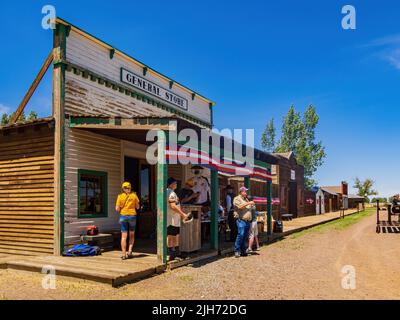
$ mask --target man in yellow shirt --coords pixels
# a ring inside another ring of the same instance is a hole
[[[132,192],[131,184],[128,182],[124,182],[122,185],[123,192],[118,196],[116,203],[116,211],[120,213],[120,217],[119,222],[121,225],[121,239],[122,259],[131,258],[133,257],[132,251],[133,249],[135,232],[137,211],[140,207],[140,202],[135,192]],[[128,233],[129,231],[129,242],[128,255],[126,252],[126,246]]]

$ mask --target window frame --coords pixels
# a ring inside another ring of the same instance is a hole
[[[107,172],[91,170],[83,169],[78,169],[78,180],[77,178],[78,183],[77,188],[78,186],[78,204],[77,202],[78,208],[78,219],[95,218],[107,218],[108,216],[108,174]],[[103,198],[104,208],[104,212],[100,214],[87,214],[81,213],[80,202],[81,190],[80,184],[81,180],[81,176],[86,174],[101,177],[103,177],[103,185],[104,193]]]

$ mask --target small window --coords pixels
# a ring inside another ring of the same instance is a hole
[[[84,170],[78,170],[78,183],[79,187],[78,198],[78,218],[86,218],[107,217],[107,210],[108,212],[107,203],[107,173],[103,172]]]

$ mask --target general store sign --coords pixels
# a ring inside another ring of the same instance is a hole
[[[123,68],[121,68],[121,80],[122,82],[130,85],[156,97],[171,104],[184,110],[188,110],[188,100],[160,86],[142,77],[137,75],[134,73]]]

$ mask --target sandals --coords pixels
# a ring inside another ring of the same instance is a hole
[[[122,261],[123,260],[132,259],[134,256],[132,252],[130,253],[126,253],[126,255],[125,256],[121,256]]]

